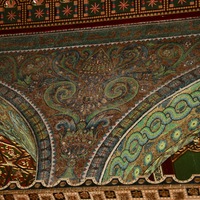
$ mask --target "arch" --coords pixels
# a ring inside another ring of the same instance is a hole
[[[172,133],[173,131],[175,136],[177,130],[177,136],[182,124],[188,124],[195,115],[198,119],[198,114],[196,106],[198,106],[199,99],[198,95],[193,98],[196,93],[193,94],[189,92],[194,88],[198,89],[200,69],[197,68],[175,79],[152,94],[145,100],[133,109],[121,120],[101,143],[91,159],[91,162],[87,169],[86,174],[87,177],[95,176],[96,180],[99,182],[104,182],[115,176],[120,177],[123,181],[128,182],[137,178],[138,175],[150,175],[155,169],[159,165],[182,146],[181,142],[185,145],[187,144],[198,135],[198,131],[191,130],[187,137],[185,136],[186,132],[182,131],[181,134],[184,134],[176,141],[174,138],[174,144],[178,144],[174,148],[170,147],[165,143],[164,136],[168,135],[168,141],[172,140]],[[140,155],[147,155],[146,160],[150,160],[152,162],[146,162],[146,167],[141,169],[141,167],[138,163],[138,158],[144,165],[144,158]],[[153,147],[157,148],[157,153],[161,155],[156,157],[153,153],[147,154],[144,153]],[[108,171],[112,169],[111,165],[117,168],[111,173]],[[175,99],[171,108],[166,107]],[[152,98],[156,100],[151,104],[149,99],[153,99]],[[186,110],[182,113],[181,109],[185,108]],[[125,178],[123,174],[129,174]],[[129,175],[134,172],[135,172],[135,175]],[[183,99],[179,103],[179,98]],[[103,167],[97,167],[97,164]],[[168,151],[165,155],[166,148]],[[178,109],[180,113],[176,113]],[[141,107],[145,108],[142,111]],[[114,165],[114,158],[116,162]],[[190,104],[192,101],[194,104]]]
[[[198,111],[200,104],[200,80],[187,87],[182,91],[166,99],[158,105],[152,111],[147,114],[133,127],[126,132],[125,136],[119,143],[115,151],[113,151],[107,162],[106,169],[101,176],[100,180],[105,181],[109,179],[109,177],[118,176],[127,183],[138,178],[139,175],[144,175],[149,176],[157,168],[169,157],[184,146],[194,140],[194,138],[198,136],[199,132],[199,115]]]
[[[54,151],[53,138],[50,129],[39,110],[26,98],[16,90],[5,84],[0,81],[0,98],[7,103],[16,111],[15,116],[13,116],[13,120],[17,114],[26,128],[26,130],[18,137],[26,137],[27,144],[23,144],[20,139],[16,139],[16,136],[12,136],[7,133],[7,137],[13,141],[14,140],[26,149],[27,153],[28,151],[36,161],[37,160],[36,176],[36,180],[43,180],[48,186],[51,182],[51,177],[53,173],[54,169],[53,161],[54,157]],[[33,146],[35,146],[36,150],[33,149]]]

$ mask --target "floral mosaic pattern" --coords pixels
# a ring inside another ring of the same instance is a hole
[[[34,0],[30,1],[26,0],[22,2],[15,0],[7,0],[5,1],[0,1],[0,22],[2,30],[12,29],[21,30],[31,28],[35,28],[44,27],[42,28],[60,26],[62,25],[70,27],[72,25],[86,25],[98,22],[110,22],[118,20],[137,19],[141,20],[141,18],[152,17],[159,17],[164,15],[167,16],[173,14],[189,14],[193,15],[194,13],[198,14],[200,7],[198,0],[173,0],[169,1],[159,0],[138,0],[140,1],[132,0],[72,0],[52,0],[54,1],[46,0]]]
[[[0,77],[1,81],[0,96],[15,106],[24,117],[31,128],[36,141],[35,150],[38,154],[36,180],[45,180],[46,184],[51,186],[60,179],[67,178],[76,185],[89,177],[94,178],[98,183],[105,182],[114,176],[118,176],[126,182],[136,180],[139,175],[149,176],[167,158],[191,141],[198,134],[199,120],[198,116],[199,108],[199,80],[200,72],[199,67],[200,61],[199,56],[200,52],[199,23],[198,19],[181,22],[170,22],[163,24],[132,26],[119,27],[114,30],[110,28],[94,30],[63,32],[35,35],[21,35],[1,38],[2,50],[0,54]],[[57,6],[57,11],[75,6],[71,1],[61,1]],[[36,1],[31,6],[42,9],[50,2]],[[183,32],[173,32],[180,23],[186,31],[184,36],[180,36]],[[116,196],[112,191],[103,193],[110,198]],[[78,193],[82,198],[91,197],[89,193]],[[55,198],[64,198],[61,194],[56,194]],[[185,134],[185,130],[190,132],[188,139]],[[107,1],[98,1],[101,6]],[[118,40],[125,37],[125,41]],[[149,193],[144,197],[153,195]],[[92,15],[92,10],[87,14]],[[167,35],[163,30],[168,30]],[[137,160],[137,164],[131,165]],[[78,41],[78,45],[74,44]]]

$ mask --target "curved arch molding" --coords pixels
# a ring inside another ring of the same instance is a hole
[[[95,155],[91,160],[86,176],[90,177],[94,176],[98,182],[107,182],[113,177],[117,177],[126,183],[136,180],[139,176],[144,175],[147,177],[169,157],[181,148],[191,142],[196,136],[197,138],[199,134],[200,118],[199,120],[200,104],[200,82],[199,78],[200,70],[197,68],[172,81],[152,94],[146,99],[149,101],[144,101],[126,115],[115,127],[109,134],[97,150]],[[139,107],[145,107],[146,111],[138,117],[136,112]],[[157,102],[152,106],[149,100],[152,98],[157,98]],[[97,162],[100,167],[96,168]],[[104,152],[104,158],[102,155]],[[105,157],[105,152],[107,153]]]
[[[8,133],[7,137],[12,140],[17,142],[26,149],[29,154],[37,161],[37,165],[36,180],[42,180],[48,185],[51,181],[51,175],[53,172],[53,155],[54,149],[52,136],[47,123],[43,120],[42,116],[32,103],[17,91],[6,85],[0,82],[0,98],[3,101],[8,102],[13,109],[16,110],[22,120],[21,125],[26,123],[26,131],[23,132],[20,137],[23,137],[25,142],[23,143],[22,139],[17,139],[17,135],[11,135]],[[19,135],[19,131],[17,134]]]

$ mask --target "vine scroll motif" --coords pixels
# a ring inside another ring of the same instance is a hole
[[[46,90],[44,94],[45,100],[49,107],[50,107],[60,112],[58,113],[60,114],[67,115],[71,117],[76,123],[79,121],[79,117],[77,114],[73,113],[69,107],[69,103],[71,103],[67,100],[71,99],[76,92],[76,85],[73,83],[69,81],[61,81],[63,82],[58,82],[52,85]]]
[[[83,67],[79,73],[77,73],[76,66],[81,57],[78,53],[74,51],[64,55],[63,56],[59,55],[54,63],[54,68],[59,76],[61,76],[66,79],[55,83],[49,86],[46,90],[44,94],[44,99],[48,106],[58,111],[58,115],[66,115],[73,119],[74,123],[79,124],[80,120],[84,120],[88,123],[96,116],[104,112],[111,110],[116,110],[120,111],[119,107],[128,102],[135,97],[138,92],[139,85],[137,81],[132,77],[127,77],[123,76],[116,78],[112,77],[113,70],[112,72],[113,65],[110,59],[104,50],[100,49],[88,58],[82,65]],[[94,74],[95,69],[99,72]],[[105,69],[107,74],[104,74]],[[105,64],[106,68],[102,66]],[[81,83],[80,85],[79,80]]]
[[[56,74],[58,74],[61,78],[47,88],[44,94],[44,99],[47,105],[57,111],[56,115],[64,116],[62,120],[58,123],[56,127],[60,135],[61,159],[64,158],[67,167],[59,177],[74,179],[76,181],[77,177],[74,171],[78,159],[84,159],[91,150],[93,143],[95,143],[99,134],[99,129],[97,132],[97,127],[101,126],[104,127],[110,124],[108,112],[120,112],[120,107],[131,100],[137,95],[139,86],[138,82],[133,77],[119,76],[116,73],[113,68],[113,64],[110,58],[103,49],[100,49],[92,55],[90,51],[84,52],[84,56],[81,57],[80,53],[74,50],[57,56],[53,64],[53,68]],[[81,59],[85,61],[81,64],[81,68],[78,72],[77,67]]]

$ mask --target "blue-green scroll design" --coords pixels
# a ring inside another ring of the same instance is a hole
[[[105,111],[112,110],[120,110],[119,106],[120,106],[128,102],[134,98],[137,94],[138,93],[139,85],[137,81],[134,78],[130,77],[120,77],[110,81],[105,85],[104,89],[104,93],[105,97],[108,101],[108,103],[93,112],[88,116],[87,115],[86,121],[88,122],[95,116]]]
[[[165,109],[162,111],[157,111],[150,115],[145,117],[137,123],[135,127],[131,129],[127,137],[123,139],[117,149],[114,153],[115,157],[113,155],[108,164],[106,172],[102,176],[104,182],[107,178],[113,176],[118,176],[125,180],[128,174],[132,172],[135,165],[135,161],[139,158],[143,149],[147,147],[155,139],[162,135],[166,135],[175,127],[174,123],[175,124],[181,123],[181,120],[183,120],[190,115],[191,111],[192,112],[200,106],[200,82],[196,82],[195,84],[190,87],[190,88],[186,90],[190,92],[184,92],[178,95],[170,102],[167,102],[170,100],[165,100],[163,104]],[[137,128],[143,125],[143,128]],[[141,131],[133,131],[139,129]],[[132,179],[133,181],[134,177],[133,175]]]
[[[44,99],[48,106],[60,112],[57,114],[66,114],[71,117],[74,121],[78,123],[79,122],[79,118],[78,114],[77,114],[70,110],[70,109],[67,102],[66,101],[73,97],[73,96],[76,92],[76,86],[73,82],[69,81],[61,81],[51,85],[45,92],[44,95]]]

